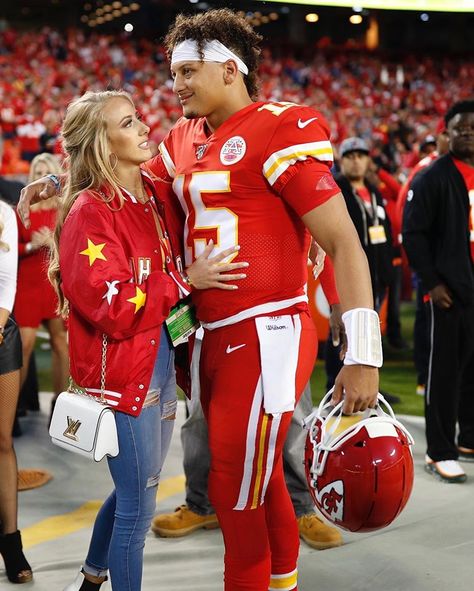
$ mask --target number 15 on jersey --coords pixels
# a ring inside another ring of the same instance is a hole
[[[210,204],[210,199],[206,202],[206,195],[230,192],[230,171],[209,171],[207,172],[196,172],[190,175],[179,175],[174,178],[173,189],[179,200],[186,214],[186,221],[184,234],[186,266],[191,264],[197,256],[201,255],[209,241],[213,240],[216,246],[212,256],[216,255],[227,248],[238,246],[238,216],[227,207],[217,206],[215,201]],[[222,262],[230,262],[237,256],[237,251]]]

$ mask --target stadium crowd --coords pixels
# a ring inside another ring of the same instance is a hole
[[[368,140],[379,163],[402,181],[419,158],[419,148],[426,136],[439,131],[439,121],[450,104],[468,97],[474,75],[474,62],[450,58],[436,60],[429,56],[406,55],[399,61],[386,58],[382,54],[343,49],[306,48],[306,54],[297,57],[297,51],[275,47],[265,48],[260,69],[262,99],[302,103],[319,109],[331,123],[332,142],[337,146],[345,137],[358,136]],[[10,29],[0,32],[0,124],[5,142],[1,174],[27,174],[32,157],[43,151],[60,152],[61,148],[55,139],[66,106],[72,99],[88,90],[122,88],[134,95],[151,130],[151,139],[159,143],[180,115],[181,109],[174,95],[163,47],[148,39],[135,39],[126,35],[113,37],[96,33],[87,36],[82,30],[71,29],[66,32],[45,28],[40,32],[21,32]]]

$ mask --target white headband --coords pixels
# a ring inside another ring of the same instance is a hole
[[[246,75],[248,74],[248,68],[244,62],[233,52],[220,42],[216,40],[211,41],[206,43],[203,48],[203,57],[202,59],[196,41],[187,39],[176,46],[173,51],[171,61],[171,66],[177,62],[198,61],[224,63],[230,59],[236,62],[239,71]]]

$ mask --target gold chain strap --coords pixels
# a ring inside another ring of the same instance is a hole
[[[101,391],[100,400],[98,401],[96,396],[91,394],[87,393],[85,389],[75,384],[71,376],[69,378],[69,382],[68,391],[73,393],[87,397],[92,399],[105,405],[107,405],[107,402],[105,398],[105,387],[106,365],[107,341],[107,336],[104,332],[102,340],[102,350],[101,373],[101,381],[100,385]]]
[[[104,397],[105,385],[106,364],[107,342],[107,335],[103,332],[102,347],[102,352],[101,375],[101,402],[106,404],[105,395]]]

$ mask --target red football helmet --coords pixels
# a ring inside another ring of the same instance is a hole
[[[413,438],[402,424],[396,419],[392,409],[379,393],[377,407],[367,411],[360,421],[337,434],[341,418],[342,401],[328,413],[332,390],[323,398],[318,409],[303,421],[308,430],[305,453],[305,469],[310,491],[316,505],[323,515],[336,525],[353,532],[377,530],[390,524],[404,508],[411,493],[414,476],[413,458],[410,446],[414,443]],[[388,413],[381,408],[381,404],[385,406]]]

